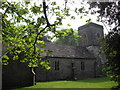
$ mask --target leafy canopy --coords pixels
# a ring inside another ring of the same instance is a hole
[[[64,37],[56,39],[54,42],[56,44],[63,44],[67,45],[78,46],[79,42],[78,44],[78,38],[82,37],[79,35],[74,31],[73,34],[72,34],[68,36],[68,35]],[[62,30],[65,31],[67,30]]]
[[[62,7],[64,6],[60,6],[54,1],[50,1],[48,0],[45,2],[40,2],[32,4],[32,2],[24,2],[26,1],[18,2],[11,2],[5,1],[7,2],[2,2],[2,28],[3,44],[3,48],[4,48],[3,52],[2,61],[3,65],[7,65],[10,60],[18,60],[21,62],[27,62],[29,67],[34,67],[38,66],[39,61],[40,63],[40,64],[44,66],[48,69],[51,68],[47,65],[50,63],[46,63],[47,60],[41,63],[42,56],[41,53],[48,53],[49,55],[49,51],[44,50],[45,46],[46,48],[45,41],[40,39],[41,38],[47,35],[49,34],[47,33],[52,33],[52,35],[48,38],[52,40],[55,37],[63,37],[73,33],[73,29],[68,29],[65,31],[64,32],[58,29],[58,26],[62,25],[62,21],[67,17],[71,17],[71,19],[75,19],[75,17],[69,13],[70,9],[68,6]],[[82,12],[84,8],[83,7],[79,9],[75,9],[75,12],[78,14]],[[53,23],[51,25],[50,20],[50,16],[54,16],[55,19]],[[46,2],[48,3],[50,4],[48,5],[46,5]],[[70,25],[69,23],[68,26]]]
[[[103,50],[105,53],[108,60],[106,63],[104,71],[106,71],[108,75],[110,75],[112,80],[113,80],[117,82],[119,86],[117,87],[120,87],[120,1],[118,0],[115,2],[95,2],[91,3],[91,8],[94,8],[95,6],[99,8],[99,10],[95,11],[99,13],[99,17],[98,17],[100,21],[104,22],[108,25],[111,26],[111,30],[109,30],[108,35],[107,34],[103,40]]]

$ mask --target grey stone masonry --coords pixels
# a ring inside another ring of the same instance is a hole
[[[46,42],[46,44],[45,42],[46,46],[45,50],[47,51],[48,50],[53,51],[53,53],[49,54],[49,57],[63,57],[67,58],[65,57],[72,58],[95,58],[93,54],[88,51],[85,47],[79,46],[76,47],[76,46],[61,45],[63,44],[60,45],[51,43],[52,42]],[[41,55],[46,56],[46,54],[44,53]]]
[[[82,38],[79,38],[79,45],[82,46],[95,46],[98,45],[96,46],[100,45],[99,40],[99,39],[104,37],[103,28],[103,26],[96,24],[91,22],[91,23],[86,24],[78,28],[78,34],[82,36]]]
[[[79,38],[79,46],[73,46],[53,44],[53,43],[46,39],[46,37],[40,38],[38,39],[43,40],[44,40],[46,45],[45,50],[46,51],[51,50],[49,51],[53,51],[53,53],[47,55],[46,53],[42,53],[40,57],[41,58],[42,56],[43,61],[47,59],[51,68],[50,70],[46,70],[45,68],[40,65],[39,66],[35,68],[35,73],[32,72],[31,67],[30,69],[27,65],[27,63],[20,63],[19,60],[12,60],[12,57],[9,61],[9,63],[7,66],[3,66],[2,71],[2,76],[3,87],[6,88],[20,87],[33,85],[35,80],[38,82],[41,81],[45,81],[64,80],[78,80],[82,79],[98,77],[103,75],[102,69],[104,64],[106,60],[105,55],[104,53],[100,54],[99,53],[101,46],[99,42],[99,39],[104,37],[103,28],[103,26],[96,24],[91,22],[91,23],[86,24],[78,28],[78,34],[84,36],[81,38]],[[3,47],[4,52],[6,52],[6,47]],[[38,45],[39,49],[41,49],[39,46],[40,46],[39,43]]]

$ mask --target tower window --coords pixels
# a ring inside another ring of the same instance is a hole
[[[85,34],[83,34],[83,40],[82,41],[83,45],[87,45],[88,41],[87,39],[87,35]]]
[[[97,32],[97,37],[100,38],[100,34],[98,33]]]
[[[55,70],[59,70],[59,61],[55,61]]]
[[[85,64],[82,60],[81,65],[81,70],[85,70]]]

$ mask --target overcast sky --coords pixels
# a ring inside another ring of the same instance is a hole
[[[81,4],[81,2],[84,0],[68,0],[67,5],[68,7],[69,5],[71,12],[70,10],[71,15],[74,15],[76,19],[75,20],[71,20],[71,19],[67,17],[64,21],[63,19],[63,25],[59,27],[63,29],[64,28],[73,28],[77,30],[79,26],[81,26],[85,24],[86,24],[86,19],[87,21],[90,17],[92,20],[91,21],[98,24],[102,25],[103,25],[103,26],[104,28],[104,33],[107,34],[107,31],[104,25],[102,24],[104,23],[98,22],[96,22],[97,16],[98,15],[91,15],[83,16],[83,17],[81,20],[80,17],[82,15],[78,15],[74,12],[75,8],[81,8],[79,7],[84,6],[87,10],[89,7],[89,5],[85,2]],[[65,6],[64,3],[65,0],[51,0],[48,2],[45,3],[48,4],[52,1],[56,1],[58,5],[65,7],[63,6]],[[33,5],[34,3],[32,2],[36,2],[36,4],[40,5],[38,4],[42,2],[42,0],[30,0],[32,3]],[[55,17],[52,17],[50,21],[52,24],[54,21]],[[6,0],[9,1],[24,1],[22,0]],[[71,25],[71,27],[68,27],[67,24],[70,23]],[[76,1],[74,3],[71,1]],[[28,1],[30,1],[28,0],[26,0]],[[108,26],[107,28],[109,28]]]

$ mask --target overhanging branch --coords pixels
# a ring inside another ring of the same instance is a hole
[[[56,25],[54,24],[51,25],[49,22],[48,17],[47,19],[46,8],[47,8],[45,0],[43,0],[43,10],[45,18],[47,25],[47,27],[54,26]]]
[[[20,17],[26,21],[31,21],[26,19],[21,15],[19,14],[17,10],[16,11],[12,9],[16,9],[13,5],[13,8],[11,8],[11,11],[14,12]],[[7,2],[10,6],[12,4],[8,2]]]
[[[55,26],[55,24],[50,24],[46,13],[46,8],[47,8],[45,0],[43,0],[43,10],[45,18],[47,25],[45,27],[45,28],[44,28],[39,32],[38,32],[36,37],[35,40],[35,41],[33,45],[34,49],[34,53],[36,53],[36,42],[37,44],[38,36],[44,31],[45,31],[46,28],[52,26]]]

